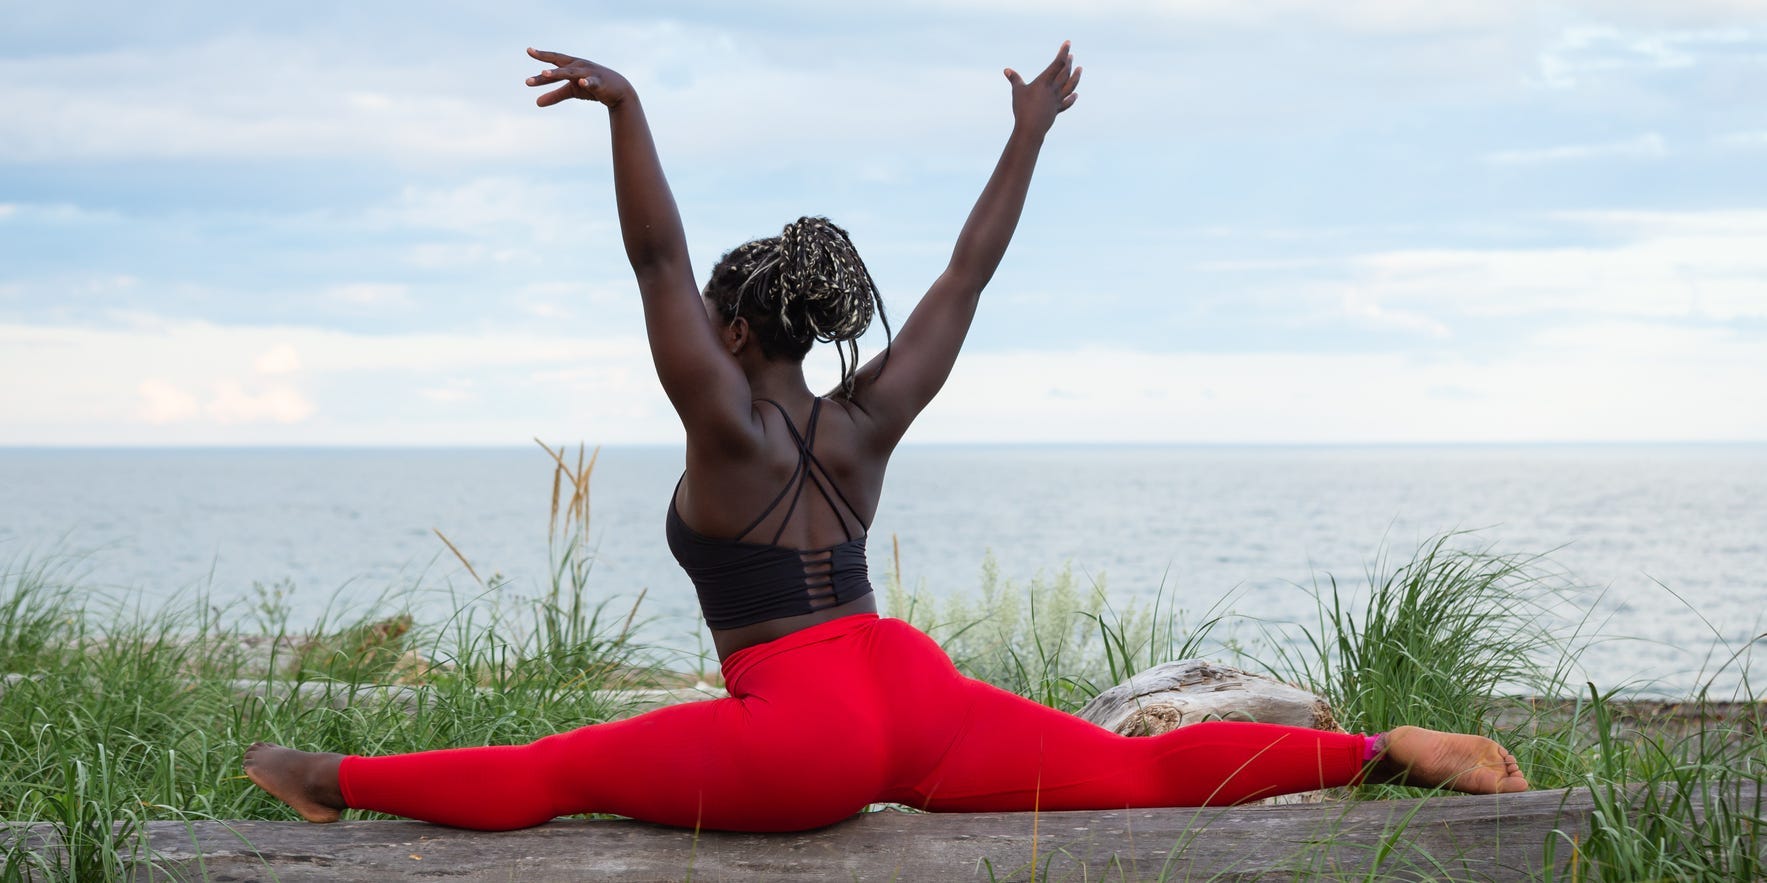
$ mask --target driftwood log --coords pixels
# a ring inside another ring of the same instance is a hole
[[[1371,879],[1529,880],[1574,878],[1574,844],[1588,843],[1596,803],[1587,789],[1506,795],[1290,806],[1045,813],[967,814],[868,813],[818,831],[767,835],[686,831],[627,821],[562,820],[519,832],[485,833],[448,829],[416,822],[361,821],[319,826],[296,822],[152,822],[135,880],[263,880],[386,883],[403,880],[592,881],[766,880],[773,881],[1063,881]],[[39,852],[57,848],[52,830],[0,825],[0,845],[26,837]],[[1721,795],[1732,807],[1759,813],[1761,795],[1752,782]],[[1720,795],[1690,796],[1697,817]]]
[[[1270,723],[1341,732],[1325,699],[1310,692],[1273,679],[1204,660],[1192,659],[1164,663],[1131,676],[1128,680],[1097,695],[1076,714],[1082,718],[1124,736],[1152,736],[1197,723],[1214,720]],[[1318,803],[1326,799],[1328,790],[1270,797],[1259,802],[1274,805]]]
[[[1323,697],[1267,677],[1198,659],[1164,663],[1132,676],[1128,681],[1100,693],[1078,712],[1078,716],[1122,735],[1135,736],[1155,735],[1195,723],[1213,720],[1260,722],[1342,732]]]

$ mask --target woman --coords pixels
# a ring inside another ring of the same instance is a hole
[[[1008,68],[1015,124],[999,162],[958,237],[950,263],[882,353],[860,368],[854,341],[883,310],[874,284],[844,231],[822,218],[801,218],[773,238],[746,243],[721,258],[701,296],[694,283],[685,237],[636,92],[622,76],[589,60],[529,49],[533,58],[555,66],[526,81],[532,86],[557,85],[536,101],[544,108],[573,98],[601,102],[609,113],[619,217],[659,377],[687,432],[686,468],[668,509],[667,541],[695,582],[731,697],[674,706],[513,746],[468,748],[372,758],[303,752],[260,743],[245,755],[249,778],[314,822],[333,821],[350,806],[475,829],[514,829],[566,814],[601,812],[692,828],[782,832],[831,824],[874,802],[893,802],[933,811],[1059,810],[1221,804],[1374,779],[1478,793],[1521,791],[1528,787],[1513,757],[1489,739],[1403,727],[1377,738],[1247,723],[1205,723],[1151,738],[1127,738],[961,675],[934,642],[902,621],[878,618],[865,563],[865,531],[878,506],[887,458],[912,421],[941,388],[1018,220],[1043,139],[1057,115],[1074,105],[1080,74],[1065,43],[1049,66],[1028,84]],[[801,360],[818,339],[842,345],[840,386],[824,398],[811,394]]]

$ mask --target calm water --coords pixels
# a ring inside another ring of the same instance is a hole
[[[899,537],[904,576],[935,594],[975,589],[984,555],[992,549],[1004,576],[1018,580],[1071,563],[1077,572],[1105,577],[1114,595],[1152,597],[1163,584],[1194,615],[1231,592],[1235,612],[1270,620],[1309,620],[1313,603],[1299,585],[1327,573],[1354,585],[1385,541],[1401,559],[1433,532],[1473,528],[1500,552],[1543,553],[1581,584],[1611,640],[1591,651],[1588,675],[1604,686],[1656,678],[1658,691],[1686,689],[1767,626],[1767,445],[1426,446],[1422,447],[910,447],[897,453],[873,532],[873,574],[880,582],[890,568],[890,535]],[[421,584],[419,616],[442,617],[473,586],[431,531],[440,528],[484,574],[503,572],[522,592],[535,593],[544,575],[551,462],[538,448],[478,450],[0,450],[0,565],[50,553],[77,553],[89,584],[136,591],[150,601],[206,585],[217,599],[250,599],[253,583],[292,582],[295,622],[309,621],[330,604],[366,604],[387,589]],[[678,448],[605,449],[591,485],[597,587],[628,598],[647,588],[648,640],[689,650],[701,645],[692,589],[663,546],[662,517],[682,460]],[[1739,662],[1716,674],[1720,691],[1733,690],[1748,666]]]

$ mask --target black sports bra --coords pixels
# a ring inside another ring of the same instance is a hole
[[[777,545],[802,496],[805,483],[811,483],[837,513],[836,498],[862,527],[868,528],[811,451],[822,401],[817,397],[804,433],[800,434],[783,407],[771,400],[762,399],[779,410],[799,450],[799,464],[791,479],[761,514],[733,539],[710,537],[696,532],[683,522],[672,494],[666,524],[666,535],[670,550],[694,583],[707,624],[714,629],[731,629],[775,619],[805,614],[851,602],[872,592],[865,553],[866,535],[852,536],[843,517],[840,522],[846,541],[820,549],[798,550]],[[765,544],[743,541],[790,493],[793,499],[772,540]]]

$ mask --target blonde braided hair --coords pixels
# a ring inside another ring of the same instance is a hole
[[[727,323],[740,316],[747,319],[767,357],[801,360],[816,341],[835,342],[841,362],[841,388],[844,395],[851,395],[858,364],[857,339],[868,329],[874,315],[883,321],[887,342],[893,334],[876,285],[845,230],[823,217],[805,217],[785,226],[778,236],[750,241],[726,253],[715,268],[705,290]]]

